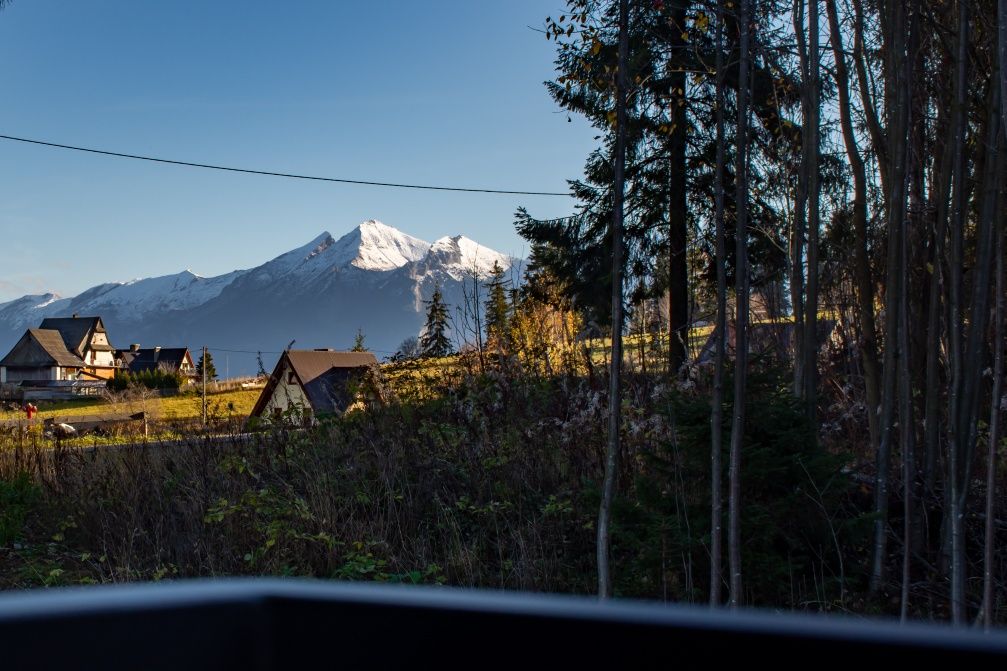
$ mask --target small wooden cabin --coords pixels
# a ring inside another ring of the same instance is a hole
[[[349,389],[350,382],[359,378],[368,367],[377,365],[377,360],[371,352],[346,352],[326,350],[288,350],[283,353],[251,413],[251,417],[288,418],[309,421],[316,416],[343,412],[354,400]]]

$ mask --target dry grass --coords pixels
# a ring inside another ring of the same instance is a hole
[[[119,405],[104,398],[95,397],[60,401],[38,402],[39,410],[37,417],[72,423],[74,421],[97,421],[103,418],[118,417],[126,412]],[[201,397],[197,393],[187,392],[176,396],[147,399],[148,413],[155,417],[171,420],[193,419],[200,416],[202,411]],[[213,414],[221,416],[248,417],[262,389],[234,390],[208,394],[208,403]],[[8,421],[25,419],[22,411],[1,410],[0,421]]]

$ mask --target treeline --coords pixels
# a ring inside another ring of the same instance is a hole
[[[110,391],[117,392],[123,391],[132,386],[138,386],[153,390],[178,390],[186,384],[187,378],[176,371],[156,369],[133,372],[118,372],[114,378],[108,380],[107,386]]]
[[[1007,6],[990,0],[944,2],[891,0],[699,1],[679,0],[568,0],[565,13],[546,19],[546,38],[555,42],[559,76],[546,87],[560,108],[584,117],[597,129],[599,145],[587,158],[583,178],[569,182],[579,204],[569,218],[541,221],[524,208],[517,213],[518,231],[532,244],[528,275],[574,305],[584,321],[609,330],[615,352],[625,328],[622,316],[656,315],[650,328],[667,336],[665,374],[673,380],[706,378],[711,420],[709,503],[713,519],[724,522],[725,549],[718,524],[711,537],[710,603],[744,604],[743,557],[754,533],[742,524],[746,462],[755,446],[745,441],[749,382],[762,363],[748,359],[751,330],[759,322],[784,322],[791,353],[787,390],[819,428],[819,440],[847,461],[848,470],[869,482],[875,522],[866,568],[868,595],[880,603],[895,599],[904,618],[916,609],[935,612],[935,594],[942,594],[953,622],[992,621],[1004,592],[996,545],[1003,386],[1004,132],[1007,127]],[[710,368],[696,367],[689,335],[703,323],[718,334]],[[613,459],[620,455],[617,412],[608,447]],[[620,396],[618,355],[613,365],[613,405]],[[828,432],[838,421],[848,428],[840,440]]]

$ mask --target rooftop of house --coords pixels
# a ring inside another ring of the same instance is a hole
[[[123,365],[131,371],[136,372],[147,370],[153,370],[164,367],[180,369],[187,361],[188,348],[165,348],[161,347],[141,348],[135,346],[125,350],[116,350],[115,357],[123,362]]]
[[[47,318],[43,320],[39,328],[47,330],[54,330],[59,332],[68,350],[82,357],[93,333],[107,333],[100,317],[79,317],[75,315],[71,317]],[[92,344],[91,349],[97,351],[111,351],[115,349],[109,344]]]
[[[40,329],[29,329],[9,353],[0,361],[0,365],[8,367],[15,367],[19,366],[30,367],[50,365],[55,365],[66,367],[82,368],[85,364],[79,357],[68,349],[60,332],[55,330],[39,328]]]
[[[315,413],[329,413],[341,410],[347,406],[350,401],[347,384],[354,372],[378,363],[376,357],[371,352],[350,352],[321,349],[314,350],[288,350],[283,353],[252,414],[257,415],[261,414],[267,400],[281,381],[279,377],[284,369],[285,363],[289,363],[290,368],[300,383]]]

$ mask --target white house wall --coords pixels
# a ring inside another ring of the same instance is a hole
[[[292,384],[288,382],[290,371],[289,364],[285,363],[273,392],[265,404],[262,415],[268,418],[276,412],[286,412],[292,408],[297,408],[303,411],[310,411],[311,407],[310,403],[302,388],[296,381]]]
[[[114,358],[112,352],[104,351],[92,351],[90,354],[90,363],[96,366],[109,367],[114,366]]]

